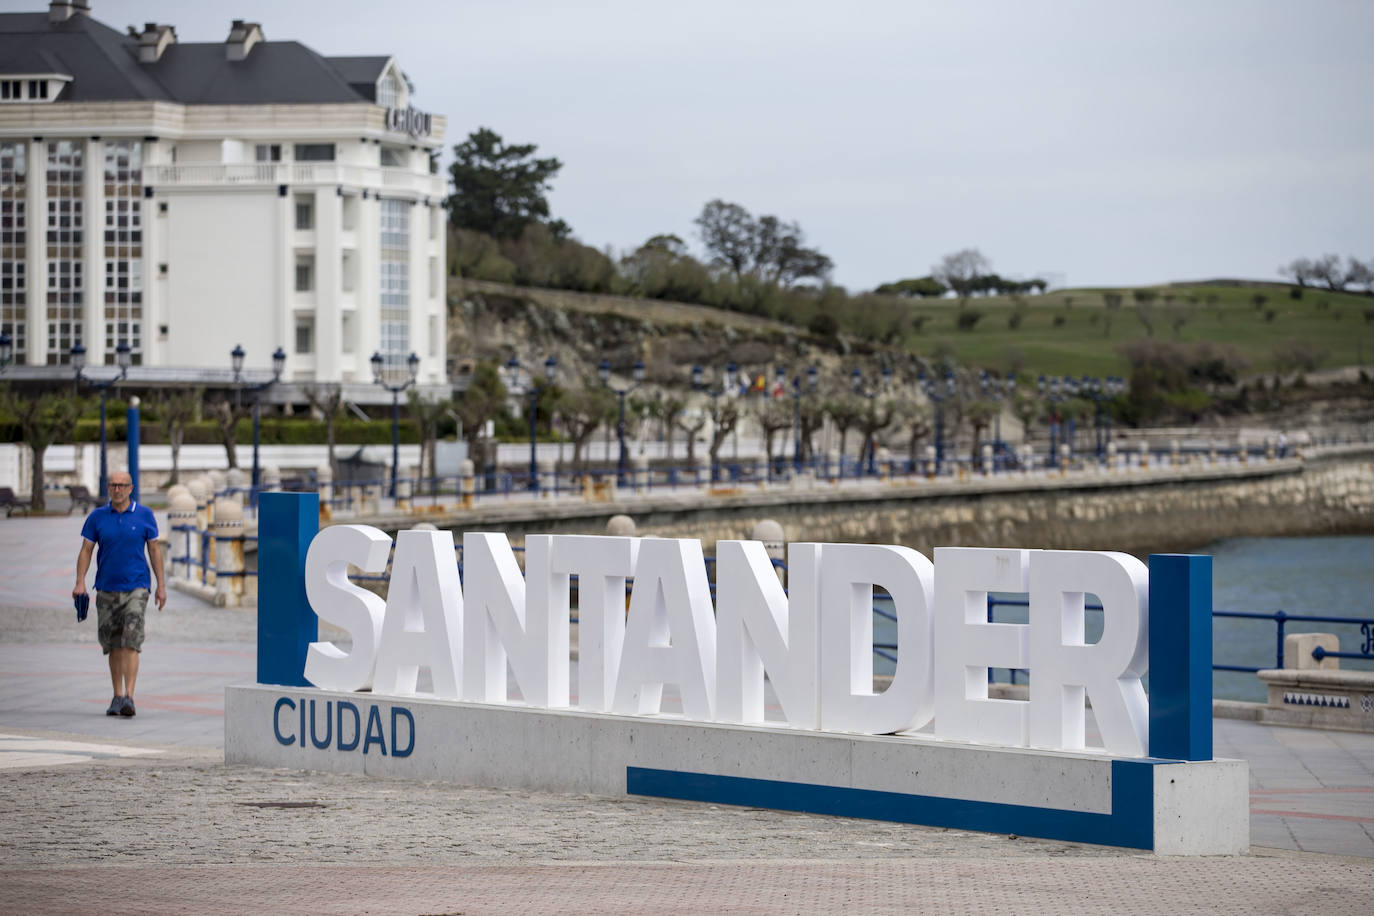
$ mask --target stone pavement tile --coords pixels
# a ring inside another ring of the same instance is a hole
[[[93,911],[116,914],[247,913],[309,914],[518,913],[765,913],[840,912],[883,914],[975,912],[1105,914],[1125,912],[1243,914],[1267,912],[1367,913],[1367,868],[1333,857],[1174,859],[1125,856],[1121,858],[1032,860],[977,859],[854,861],[552,864],[374,867],[359,862],[350,865],[118,866],[87,868],[0,869],[0,909],[42,914]]]

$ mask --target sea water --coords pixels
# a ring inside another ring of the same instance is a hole
[[[1213,555],[1213,609],[1271,615],[1281,610],[1288,615],[1355,618],[1363,622],[1339,623],[1288,620],[1283,633],[1324,632],[1338,635],[1341,651],[1369,653],[1369,659],[1340,659],[1341,668],[1374,671],[1374,536],[1304,538],[1241,538],[1219,541],[1194,552]],[[1279,631],[1273,619],[1244,619],[1213,617],[1213,663],[1260,668],[1277,667]],[[1216,671],[1213,680],[1213,697],[1260,702],[1266,701],[1266,689],[1253,673]],[[1026,623],[1027,610],[1024,606],[1000,605],[993,610],[997,622]],[[895,643],[895,624],[875,614],[874,643]],[[1095,642],[1101,635],[1101,613],[1087,612],[1085,640]],[[893,663],[875,654],[875,674],[891,674]],[[890,612],[890,602],[879,596],[874,606]],[[1007,681],[1010,673],[1001,668],[995,672],[996,680]],[[1024,601],[1024,595],[995,596]]]

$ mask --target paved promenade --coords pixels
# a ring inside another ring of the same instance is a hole
[[[208,607],[172,591],[165,612],[151,613],[133,720],[103,716],[111,689],[91,619],[77,626],[68,598],[80,520],[74,518],[0,520],[0,913],[358,913],[719,912],[740,913],[969,911],[1046,912],[1368,912],[1374,852],[1374,736],[1270,727],[1233,720],[1215,721],[1217,755],[1245,757],[1251,764],[1252,852],[1248,856],[1179,860],[1104,847],[875,822],[647,799],[618,800],[223,765],[223,686],[254,680],[254,613]]]

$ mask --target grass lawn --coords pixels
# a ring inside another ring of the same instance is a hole
[[[927,318],[920,332],[907,332],[903,344],[923,356],[938,355],[951,349],[958,363],[1034,375],[1128,375],[1128,366],[1118,350],[1120,344],[1148,336],[1131,289],[1070,289],[1022,297],[1019,305],[1009,297],[977,297],[961,307],[983,315],[971,331],[957,328],[961,305],[955,300],[912,300],[911,314]],[[1246,371],[1257,372],[1275,369],[1275,347],[1293,339],[1324,353],[1319,369],[1374,363],[1374,296],[1306,288],[1301,299],[1291,299],[1288,287],[1276,285],[1230,286],[1152,286],[1157,298],[1148,306],[1155,340],[1204,341],[1233,346],[1247,362]],[[1105,306],[1104,293],[1121,293],[1122,302],[1115,310]],[[1020,327],[1009,328],[1009,319],[1020,311]],[[1257,307],[1254,296],[1266,297]]]

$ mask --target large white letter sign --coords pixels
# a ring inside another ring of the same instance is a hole
[[[788,724],[798,728],[819,729],[817,678],[818,667],[817,610],[819,595],[820,544],[796,543],[788,545],[788,592],[784,593],[761,541],[720,541],[716,543],[717,721],[740,724],[765,723],[765,670],[771,680]]]
[[[938,737],[1019,746],[1028,744],[1028,713],[1025,701],[988,698],[988,671],[989,667],[1027,668],[1029,664],[1027,625],[986,622],[988,591],[1025,592],[1028,588],[1028,550],[979,548],[936,548],[936,586],[935,637],[938,648],[935,664],[935,732]]]
[[[1144,756],[1148,745],[1149,707],[1140,677],[1148,668],[1148,567],[1130,555],[1112,552],[1036,551],[1030,562],[1030,743],[1035,746],[1070,749],[1085,748],[1084,692],[1090,700],[1106,752],[1126,756]],[[1103,605],[1103,634],[1098,644],[1084,645],[1085,593],[1097,594]]]
[[[548,599],[532,609],[546,618],[532,624],[527,606],[527,586],[504,533],[464,533],[464,594],[465,604],[463,670],[463,697],[472,702],[503,703],[508,700],[507,659],[526,703],[546,706],[550,688]]]
[[[697,721],[711,721],[716,688],[716,625],[700,540],[687,539],[642,539],[639,548],[612,711],[621,714],[659,714],[664,683],[675,683],[679,688],[685,717]]]
[[[528,704],[552,708],[561,708],[569,706],[570,608],[570,576],[566,573],[555,573],[552,568],[552,545],[555,537],[548,535],[528,535],[525,540],[525,580],[526,586],[525,629],[534,651],[539,653],[541,674],[527,687],[523,682],[519,685]]]
[[[397,535],[385,613],[377,655],[373,690],[382,694],[414,695],[420,666],[429,667],[435,696],[447,699],[459,698],[458,657],[462,623],[463,605],[452,535],[449,531],[408,530]]]
[[[825,544],[821,546],[820,662],[821,672],[820,716],[823,730],[883,734],[919,728],[928,722],[933,712],[931,611],[935,571],[929,560],[914,550],[899,546]],[[898,661],[890,686],[881,694],[872,693],[872,629],[874,585],[886,589],[892,597],[897,621]]]
[[[579,635],[579,694],[577,707],[591,711],[609,713],[625,637],[626,579],[633,575],[640,538],[568,535],[555,537],[550,567],[552,575],[578,575]]]
[[[382,598],[348,581],[347,568],[351,563],[366,573],[381,573],[385,571],[391,540],[384,532],[369,526],[330,526],[318,533],[311,543],[306,559],[305,580],[307,599],[319,618],[347,631],[352,641],[352,650],[346,654],[331,642],[314,642],[309,645],[304,668],[304,677],[320,689],[347,691],[361,690],[370,685],[385,608]]]

